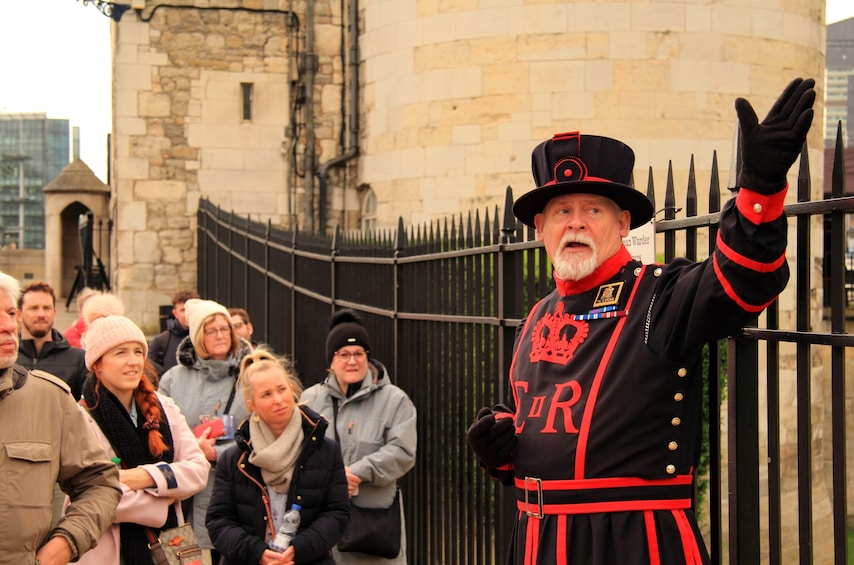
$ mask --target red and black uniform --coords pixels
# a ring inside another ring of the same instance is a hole
[[[723,208],[716,250],[708,260],[698,263],[680,259],[666,265],[643,265],[633,261],[625,247],[583,281],[556,281],[558,288],[533,307],[518,334],[510,374],[509,414],[514,418],[518,441],[511,464],[493,473],[516,486],[518,513],[508,563],[516,565],[612,565],[696,565],[710,562],[691,509],[693,477],[701,446],[702,408],[701,360],[703,344],[731,335],[775,299],[788,281],[788,268],[785,261],[786,221],[782,212],[785,190],[769,197],[744,189]]]

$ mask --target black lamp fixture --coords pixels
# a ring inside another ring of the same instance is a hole
[[[119,21],[124,13],[132,7],[129,4],[112,2],[107,0],[77,0],[82,2],[83,6],[91,4],[103,14],[117,22]]]

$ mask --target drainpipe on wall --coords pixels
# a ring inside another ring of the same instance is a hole
[[[359,53],[358,0],[350,0],[350,24],[351,28],[349,58],[350,75],[349,79],[350,85],[349,137],[348,148],[345,152],[331,159],[320,166],[318,173],[319,207],[319,228],[325,231],[327,218],[327,191],[329,172],[332,168],[341,166],[359,155]],[[346,97],[346,90],[342,97],[342,102]]]
[[[314,233],[314,177],[316,154],[315,142],[316,138],[314,123],[313,109],[314,81],[317,70],[317,57],[314,51],[314,2],[310,0],[306,4],[306,51],[304,57],[305,87],[306,91],[305,98],[305,124],[306,132],[305,161],[304,165],[305,175],[305,223],[306,230],[310,233]]]

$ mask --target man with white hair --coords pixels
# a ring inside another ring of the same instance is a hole
[[[515,490],[517,509],[507,565],[699,565],[711,562],[693,512],[695,476],[702,440],[702,350],[705,344],[735,333],[773,302],[786,285],[789,273],[786,261],[787,222],[784,210],[788,171],[801,152],[814,115],[815,80],[794,79],[760,123],[749,101],[739,97],[734,105],[740,123],[743,161],[738,177],[738,193],[723,206],[714,253],[702,263],[679,258],[667,264],[644,265],[632,258],[622,240],[653,217],[653,203],[631,185],[635,155],[629,146],[616,139],[570,132],[556,135],[537,146],[531,155],[535,187],[512,205],[515,216],[535,231],[553,265],[554,290],[533,306],[517,334],[509,375],[507,403],[481,409],[466,435],[483,468]]]
[[[4,534],[0,539],[0,563],[36,563],[42,565],[66,564],[91,548],[113,520],[121,493],[117,466],[107,458],[71,394],[68,385],[59,378],[39,370],[30,371],[16,364],[19,344],[16,306],[20,291],[18,280],[0,271],[0,443],[0,474],[6,483],[0,491],[0,529]],[[53,486],[57,481],[71,501],[59,523],[51,530]]]

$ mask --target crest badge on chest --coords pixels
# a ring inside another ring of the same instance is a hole
[[[615,305],[619,303],[621,293],[624,285],[624,281],[606,284],[599,287],[597,294],[593,302],[593,308]]]

